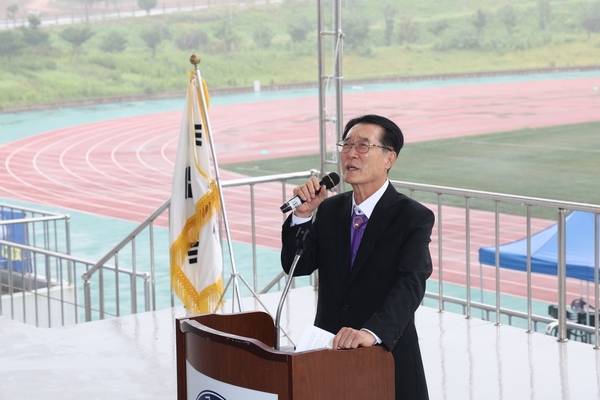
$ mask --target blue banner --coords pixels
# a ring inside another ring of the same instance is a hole
[[[11,268],[16,271],[31,272],[30,262],[28,255],[20,249],[12,247],[0,245],[0,268]],[[0,224],[0,239],[3,240],[27,245],[28,241],[25,224],[20,223],[18,224]],[[25,218],[25,213],[20,211],[0,211],[0,220],[8,220]]]

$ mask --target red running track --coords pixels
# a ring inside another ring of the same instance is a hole
[[[40,134],[0,146],[0,197],[59,207],[140,223],[170,196],[172,174],[182,111],[100,122],[61,129]],[[347,118],[366,113],[379,113],[396,121],[403,130],[407,143],[519,129],[586,122],[600,120],[600,105],[599,78],[559,80],[428,88],[349,94],[344,97],[344,111]],[[316,97],[211,107],[210,114],[219,164],[317,153],[319,149],[318,126],[318,101]],[[260,245],[278,248],[282,216],[279,211],[281,187],[269,185],[256,192],[256,205],[261,209],[256,222]],[[247,195],[243,189],[236,188],[225,191],[226,206],[234,240],[248,241],[250,230]],[[466,255],[454,257],[451,249],[443,258],[446,278],[464,284]],[[471,264],[478,267],[476,252],[478,246],[494,244],[492,231],[472,238]],[[445,221],[450,211],[444,215],[444,238],[456,237],[457,253],[464,244],[460,231],[452,231]],[[542,281],[537,298],[543,299],[553,294],[547,283]],[[523,237],[524,231],[503,236],[503,242]],[[221,170],[222,179],[233,178],[234,174]],[[537,220],[534,232],[549,223]],[[511,275],[513,271],[502,271],[502,275]],[[437,258],[437,249],[432,248],[432,254]],[[521,221],[510,221],[518,226]]]

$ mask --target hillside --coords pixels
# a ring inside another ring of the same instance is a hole
[[[0,108],[17,105],[124,95],[152,94],[183,90],[186,84],[185,76],[191,67],[188,60],[192,51],[201,54],[201,69],[211,88],[249,87],[258,79],[263,85],[314,82],[317,78],[317,11],[315,2],[304,0],[267,1],[261,3],[208,1],[156,3],[149,15],[133,17],[135,2],[90,3],[90,15],[105,15],[86,24],[49,25],[44,13],[30,19],[25,26],[0,30]],[[600,0],[525,0],[517,3],[482,0],[466,2],[423,0],[417,3],[408,0],[384,1],[348,0],[343,3],[344,61],[344,78],[348,80],[416,75],[596,65],[600,62]],[[82,12],[81,3],[54,0],[44,6],[69,16],[71,4],[78,4],[77,12]],[[192,7],[195,9],[177,12],[171,7]],[[331,58],[331,47],[325,53]],[[151,4],[154,0],[138,0]]]

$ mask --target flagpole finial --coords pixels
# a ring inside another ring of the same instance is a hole
[[[193,53],[190,58],[190,63],[196,66],[200,63],[201,59],[200,58],[197,54]]]

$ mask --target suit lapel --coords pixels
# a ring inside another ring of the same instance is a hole
[[[351,195],[346,198],[346,200],[338,211],[336,225],[337,225],[339,242],[334,248],[339,252],[337,256],[339,261],[338,264],[342,278],[345,282],[347,280],[350,274],[350,229],[351,219],[352,199]]]
[[[397,195],[395,188],[390,184],[380,200],[376,205],[368,222],[359,247],[355,261],[350,274],[350,278],[353,279],[363,267],[370,254],[371,254],[376,244],[380,240],[388,225],[392,219],[390,214],[391,208],[395,203]]]

